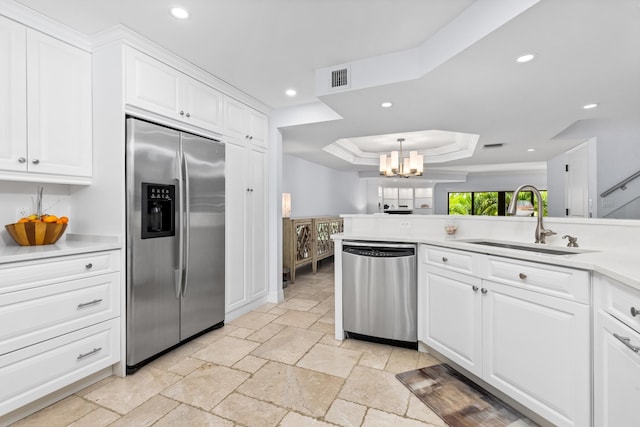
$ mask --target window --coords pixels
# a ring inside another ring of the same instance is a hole
[[[505,216],[507,208],[511,200],[513,192],[499,191],[501,192],[456,192],[448,193],[448,211],[449,215],[475,215],[498,216]],[[529,201],[534,205],[534,213],[531,215],[536,215],[538,202],[535,198],[532,192],[523,191],[518,196],[518,200]],[[543,216],[547,216],[547,191],[540,191],[543,203]]]

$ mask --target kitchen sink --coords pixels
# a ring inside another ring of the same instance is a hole
[[[551,247],[539,244],[522,244],[514,242],[507,242],[487,240],[480,240],[475,239],[471,240],[459,240],[460,242],[481,245],[501,248],[519,250],[554,255],[567,255],[587,253],[594,251],[570,247]]]

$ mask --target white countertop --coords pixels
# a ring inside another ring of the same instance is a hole
[[[0,245],[0,264],[14,262],[35,260],[54,257],[87,253],[99,251],[112,250],[121,248],[120,240],[114,236],[93,236],[68,234],[54,244],[33,246],[23,246],[13,243],[9,243],[5,245]]]
[[[580,250],[591,251],[577,254],[555,255],[469,243],[465,240],[495,240],[531,246],[539,246],[531,242],[535,225],[535,218],[522,219],[510,218],[505,220],[480,218],[455,218],[444,216],[433,216],[422,218],[404,216],[400,219],[365,216],[345,216],[345,232],[331,236],[337,240],[391,241],[433,245],[454,249],[507,257],[529,261],[592,271],[612,278],[640,290],[640,242],[637,238],[639,228],[637,222],[584,220],[573,221],[569,219],[545,219],[545,224],[551,224],[551,228],[559,232],[545,247],[552,249],[568,249],[565,242],[561,237],[566,232],[579,236]],[[458,231],[453,237],[444,234],[443,225],[449,222],[455,222],[458,226]],[[368,221],[374,221],[374,226],[369,225]]]

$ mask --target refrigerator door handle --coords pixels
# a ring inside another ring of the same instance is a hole
[[[190,197],[189,174],[189,170],[188,161],[183,152],[183,174],[184,172],[183,180],[185,189],[184,196],[184,211],[185,217],[183,229],[184,235],[183,244],[184,262],[183,266],[184,272],[184,279],[182,287],[182,296],[185,296],[188,285],[188,268],[190,257],[189,247],[190,245]]]
[[[176,178],[178,182],[178,187],[179,195],[178,199],[179,209],[178,207],[179,213],[178,232],[180,233],[178,241],[178,269],[174,270],[175,276],[175,286],[176,298],[179,299],[183,285],[184,259],[183,229],[182,225],[183,221],[184,203],[184,193],[183,189],[184,185],[182,161],[182,155],[179,149],[176,153],[176,157],[178,160],[176,163]]]

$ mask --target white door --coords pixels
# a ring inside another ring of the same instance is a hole
[[[0,169],[12,171],[27,171],[27,141],[26,70],[26,31],[25,27],[13,21],[0,16],[0,94],[0,154]]]
[[[223,94],[195,80],[185,76],[182,87],[183,101],[183,110],[185,114],[184,120],[196,126],[216,132],[222,133],[222,108]]]
[[[251,181],[250,190],[248,194],[249,200],[246,213],[247,217],[247,228],[248,236],[246,250],[250,257],[247,268],[250,272],[249,277],[250,282],[249,286],[250,298],[256,298],[265,294],[267,289],[267,260],[266,235],[267,231],[266,198],[266,154],[258,151],[249,150],[249,170]]]
[[[247,249],[245,245],[246,238],[245,219],[248,195],[247,176],[248,171],[247,164],[247,148],[226,142],[225,147],[226,209],[225,223],[226,227],[226,288],[225,292],[226,298],[226,312],[230,312],[246,303],[248,296],[245,282],[246,282]]]
[[[243,141],[247,141],[248,135],[249,118],[245,105],[233,99],[227,97],[224,101],[224,132],[225,136],[237,138]]]
[[[568,216],[573,217],[589,217],[589,158],[588,145],[585,143],[567,152],[566,157],[567,170],[566,173],[566,204],[568,211]]]
[[[589,306],[489,281],[483,281],[483,287],[487,292],[482,296],[483,316],[483,378],[509,395],[557,425],[568,426],[590,426],[590,420],[590,310]]]
[[[126,103],[175,119],[181,119],[179,101],[179,90],[182,74],[176,70],[144,54],[129,48],[127,52],[126,65]]]
[[[260,147],[267,148],[267,119],[265,115],[253,109],[249,109],[248,116],[248,133],[252,144]]]
[[[481,330],[481,320],[480,279],[452,272],[445,271],[432,267],[425,267],[422,283],[425,283],[419,298],[422,313],[420,329],[424,335],[419,339],[474,374],[481,375]]]
[[[28,172],[90,177],[92,172],[92,109],[91,86],[91,57],[89,53],[38,32],[29,30],[27,36],[28,149]]]
[[[595,376],[594,381],[595,425],[601,427],[634,427],[639,424],[638,415],[638,406],[640,402],[640,352],[635,352],[621,340],[629,339],[628,344],[640,349],[640,335],[607,314],[600,313],[596,316],[594,370]]]

